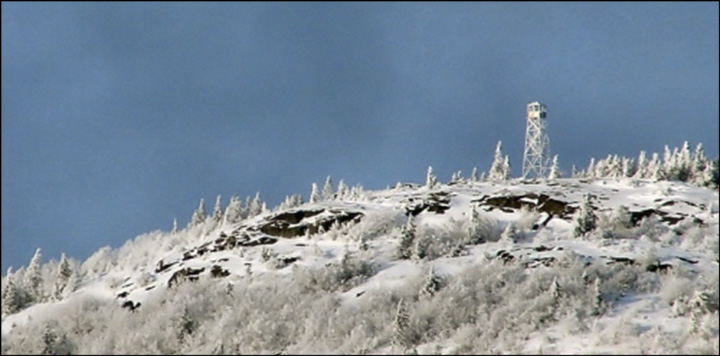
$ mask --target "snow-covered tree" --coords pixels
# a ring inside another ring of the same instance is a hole
[[[603,304],[603,299],[600,287],[601,285],[601,280],[599,277],[595,279],[593,287],[593,296],[592,315],[598,316],[602,314],[603,310],[604,302]]]
[[[596,228],[597,218],[590,203],[590,194],[585,194],[579,208],[575,215],[574,224],[575,225],[574,230],[575,236],[583,236]]]
[[[506,181],[510,179],[511,175],[511,167],[509,159],[509,156],[506,155],[504,158],[502,168],[503,166],[503,171],[502,180]]]
[[[483,223],[476,206],[473,206],[471,212],[471,217],[469,222],[468,233],[468,242],[471,244],[477,244],[484,243],[486,238],[484,234]]]
[[[420,292],[420,294],[425,296],[430,297],[434,296],[442,287],[443,279],[440,275],[436,273],[435,268],[431,267],[426,275],[424,283]]]
[[[326,180],[323,187],[323,199],[327,201],[333,199],[333,194],[334,196],[332,181],[331,176],[327,176]]]
[[[5,316],[13,314],[19,311],[22,305],[21,296],[18,287],[15,283],[12,276],[9,273],[6,278],[5,287],[2,294],[2,315]]]
[[[646,152],[645,151],[641,151],[638,157],[637,166],[636,171],[634,175],[634,178],[638,179],[647,178],[649,175],[649,162],[646,156]]]
[[[416,229],[412,217],[410,216],[407,221],[406,225],[402,228],[401,232],[400,241],[397,252],[397,257],[401,259],[409,259],[412,255],[412,248],[414,241],[416,237]]]
[[[318,190],[317,184],[316,183],[312,183],[312,187],[311,192],[309,199],[309,202],[312,203],[316,203],[320,201],[320,196]]]
[[[595,157],[591,158],[590,162],[586,171],[586,174],[587,178],[591,178],[595,177],[595,158],[593,158]]]
[[[430,189],[434,188],[437,184],[437,179],[435,175],[433,173],[432,166],[429,166],[427,171],[426,180],[426,184],[425,184],[428,189]]]
[[[458,172],[454,172],[451,177],[451,183],[456,183],[460,182],[461,178],[461,171],[456,171]]]
[[[548,177],[548,179],[553,180],[560,178],[558,155],[554,155],[552,162],[552,164]]]
[[[634,160],[631,158],[623,157],[622,160],[622,173],[621,177],[626,177],[628,178],[633,176],[635,172],[634,169]]]
[[[471,181],[473,182],[477,182],[479,179],[477,167],[473,167],[471,175]]]
[[[349,191],[349,188],[345,182],[341,179],[338,184],[337,195],[338,199],[343,200],[347,195]]]
[[[229,203],[225,210],[223,218],[223,224],[232,224],[240,221],[242,214],[241,202],[240,198],[236,196],[231,196]]]
[[[42,258],[41,249],[37,247],[36,251],[31,260],[26,273],[27,283],[31,299],[35,302],[41,302],[44,300],[43,285],[43,281],[41,267],[41,263]]]
[[[616,229],[629,228],[632,226],[631,216],[627,207],[622,205],[617,208],[613,210],[613,213],[611,218],[613,227]]]
[[[256,191],[256,194],[250,203],[248,207],[248,211],[249,217],[253,217],[259,215],[264,212],[263,203],[260,198],[260,193]]]
[[[73,273],[69,262],[64,253],[62,253],[60,262],[57,273],[56,281],[54,286],[53,295],[54,300],[62,300],[69,282]]]
[[[173,226],[171,232],[173,234],[177,233],[178,231],[178,227],[177,220],[175,217],[173,220]]]
[[[503,180],[505,175],[504,162],[504,157],[502,153],[502,141],[498,141],[495,152],[493,161],[491,165],[490,169],[488,173],[488,179],[492,181],[498,181]]]
[[[416,236],[414,239],[412,254],[412,258],[415,260],[421,260],[428,256],[428,250],[432,242],[430,237],[424,234],[420,234],[420,236]]]
[[[400,299],[393,323],[393,336],[392,343],[397,346],[402,347],[407,347],[411,344],[410,342],[409,327],[410,315],[406,303],[404,299]]]
[[[222,220],[223,216],[223,212],[221,202],[221,197],[222,196],[218,195],[213,209],[212,220],[216,222],[216,223],[220,223]]]
[[[204,202],[204,198],[201,198],[200,201],[198,208],[195,210],[192,216],[189,224],[188,227],[189,228],[196,226],[204,222],[206,218]]]
[[[503,231],[501,235],[501,241],[505,241],[508,242],[513,243],[517,242],[517,230],[514,223],[510,222]]]

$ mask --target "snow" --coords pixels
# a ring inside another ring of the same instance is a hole
[[[625,257],[640,261],[651,252],[661,261],[684,267],[691,271],[718,271],[717,256],[697,246],[670,245],[643,239],[599,240],[573,237],[572,221],[555,216],[540,231],[527,231],[524,239],[518,243],[492,242],[466,247],[467,255],[456,257],[441,257],[422,264],[409,260],[396,260],[393,256],[397,243],[397,230],[404,220],[404,210],[410,197],[415,201],[427,199],[429,193],[442,193],[449,197],[449,209],[440,214],[425,211],[413,219],[419,229],[432,227],[439,228],[468,221],[472,206],[483,197],[533,194],[538,197],[543,194],[576,207],[584,194],[590,193],[597,198],[591,202],[599,212],[608,213],[624,205],[631,212],[647,209],[657,209],[671,216],[701,218],[716,235],[719,227],[717,210],[710,216],[707,205],[718,201],[718,192],[675,182],[653,182],[646,180],[614,180],[610,179],[582,180],[564,178],[550,183],[542,181],[532,182],[512,181],[507,184],[484,182],[462,182],[451,186],[443,185],[429,190],[423,186],[366,192],[363,199],[339,201],[329,200],[304,205],[293,210],[324,210],[320,214],[306,218],[295,226],[315,223],[333,216],[331,211],[359,211],[364,214],[363,221],[392,221],[396,228],[369,239],[369,253],[375,254],[378,272],[360,284],[338,294],[342,305],[353,307],[363,302],[362,294],[404,288],[406,281],[420,278],[428,265],[441,275],[450,276],[459,274],[473,264],[488,263],[502,250],[507,250],[522,261],[537,261],[551,257],[559,259],[570,250],[586,261],[605,261],[611,257]],[[253,276],[292,276],[295,267],[322,268],[340,261],[345,251],[359,253],[356,242],[350,239],[348,232],[328,232],[310,237],[280,238],[273,244],[216,251],[183,260],[183,252],[194,250],[219,238],[222,234],[240,230],[261,236],[258,228],[278,212],[269,212],[233,225],[219,227],[189,244],[175,246],[168,251],[154,251],[132,268],[120,264],[92,282],[86,282],[68,298],[101,298],[144,303],[155,295],[168,292],[168,282],[173,274],[182,268],[203,268],[206,275],[215,264],[230,272],[230,283],[245,283]],[[624,343],[630,341],[614,335],[597,335],[595,330],[606,330],[608,325],[634,324],[640,334],[653,330],[676,332],[685,327],[685,318],[672,317],[669,306],[663,303],[658,293],[624,295],[613,306],[612,311],[597,319],[586,333],[570,332],[571,325],[565,320],[547,329],[530,334],[522,352],[527,353],[551,352],[561,354],[594,353],[622,353]],[[36,304],[16,314],[3,318],[2,335],[9,336],[14,325],[21,326],[32,320],[39,320],[67,301]],[[506,212],[496,209],[485,211],[481,209],[481,214],[497,220],[498,234],[507,224],[525,219],[520,210]],[[417,352],[453,352],[458,345],[450,339],[418,345]],[[277,267],[262,258],[263,249],[271,252],[274,258],[297,258],[289,267]],[[178,262],[167,271],[156,273],[155,268],[160,258],[166,263]],[[520,200],[537,205],[538,199],[524,197]],[[143,275],[151,275],[150,282],[146,284],[139,282]],[[543,212],[535,221],[543,221],[547,215]],[[679,258],[698,262],[691,265]],[[127,292],[127,297],[116,298],[122,292]],[[112,284],[113,279],[126,282]],[[608,339],[619,341],[613,345]]]

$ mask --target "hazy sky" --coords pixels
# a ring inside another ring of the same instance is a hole
[[[183,227],[203,196],[209,211],[218,193],[226,204],[230,195],[249,196],[257,192],[273,207],[289,194],[300,193],[307,199],[312,182],[322,183],[327,175],[375,190],[400,181],[423,182],[428,165],[432,165],[440,180],[446,183],[454,171],[488,170],[496,141],[502,140],[516,175],[520,173],[524,135],[525,104],[538,99],[547,105],[551,148],[567,172],[572,164],[585,167],[591,157],[603,157],[610,153],[635,156],[641,150],[661,152],[664,144],[703,143],[708,156],[718,156],[719,38],[718,3],[118,3],[2,3],[2,269],[27,264],[37,246],[42,248],[45,261],[65,253],[82,260],[104,245],[116,247],[139,234],[157,229],[170,230],[174,216]]]

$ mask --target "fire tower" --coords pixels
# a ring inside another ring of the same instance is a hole
[[[530,176],[546,178],[548,174],[550,163],[550,149],[549,138],[547,134],[547,106],[535,100],[527,105],[527,118],[525,140],[525,145],[523,157],[522,173],[523,179]]]

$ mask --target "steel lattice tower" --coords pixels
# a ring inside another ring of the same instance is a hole
[[[547,177],[550,164],[550,147],[549,138],[547,134],[547,123],[546,119],[547,113],[547,107],[538,101],[527,104],[527,118],[524,153],[523,158],[522,173],[523,179],[529,176],[542,177]]]

